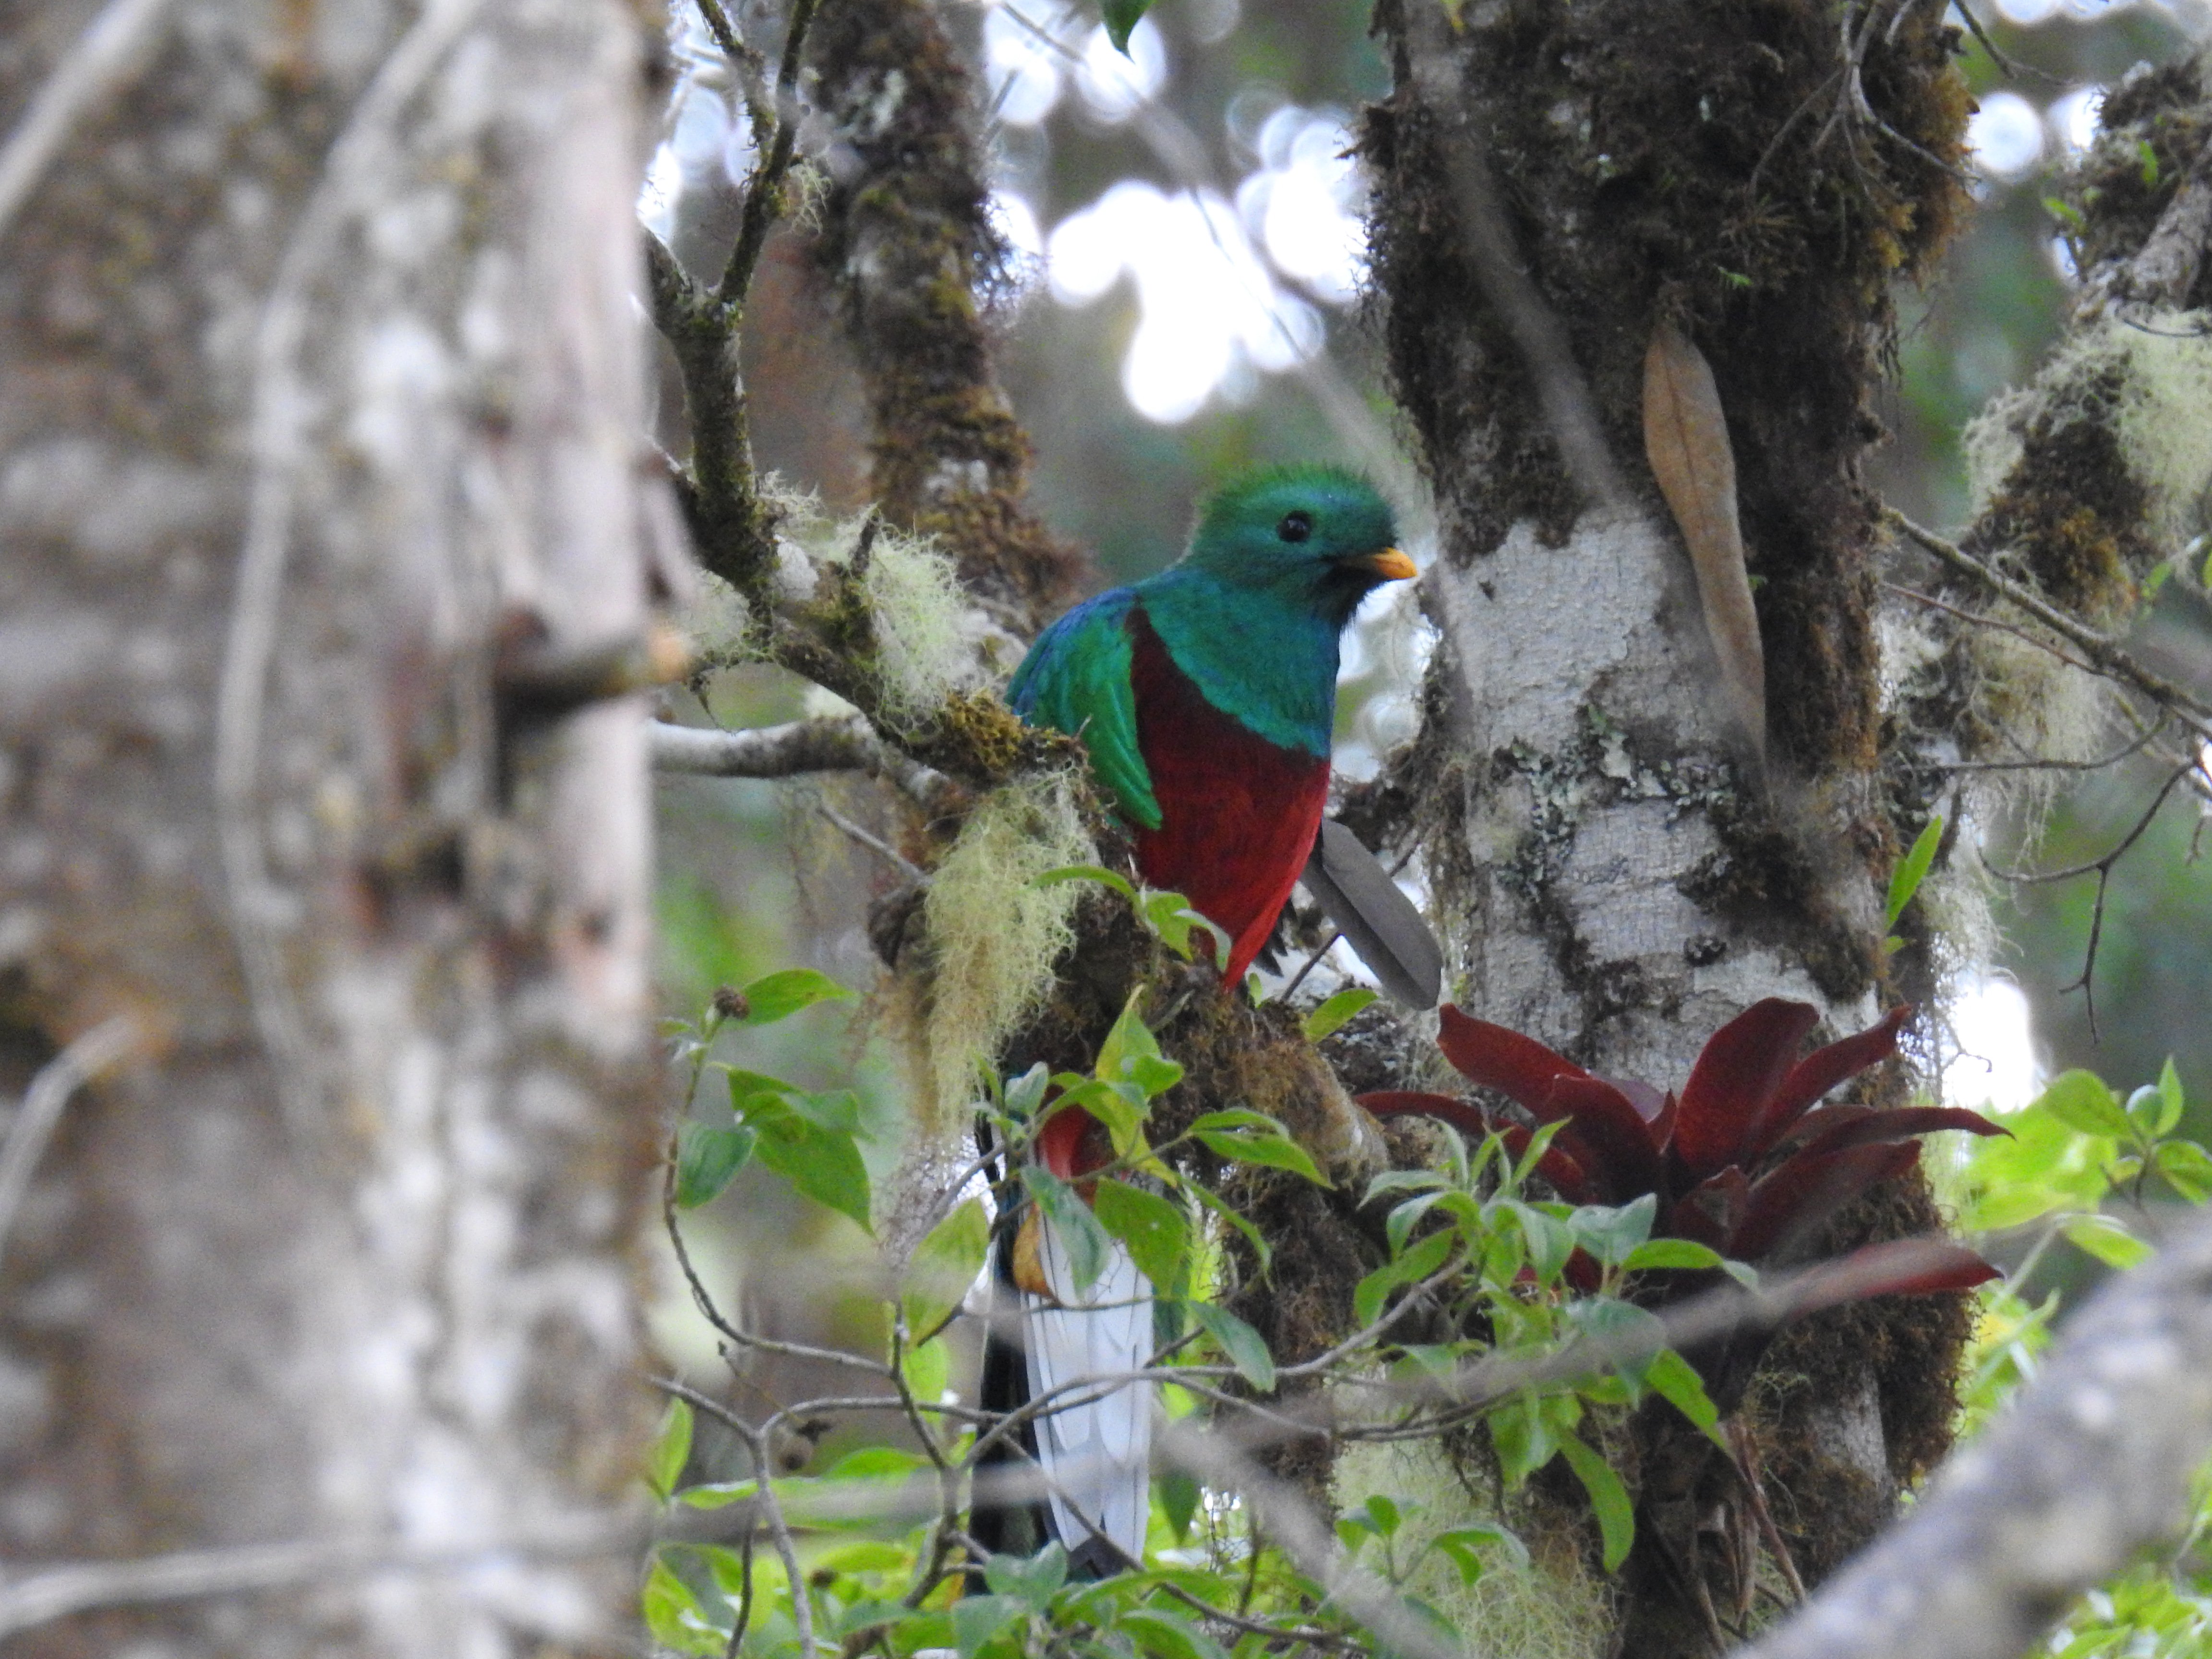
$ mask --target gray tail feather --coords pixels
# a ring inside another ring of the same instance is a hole
[[[1336,820],[1325,818],[1301,878],[1309,890],[1394,1000],[1416,1011],[1435,1007],[1441,990],[1442,951],[1432,931],[1394,879],[1352,830]]]

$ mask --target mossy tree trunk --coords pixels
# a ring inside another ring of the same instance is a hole
[[[1925,270],[1965,198],[1956,174],[1968,101],[1938,8],[1790,0],[1603,0],[1580,5],[1475,0],[1459,10],[1395,0],[1379,12],[1397,89],[1369,113],[1364,148],[1376,180],[1375,267],[1394,375],[1438,501],[1442,555],[1424,595],[1440,635],[1421,744],[1400,770],[1401,836],[1419,838],[1447,925],[1453,996],[1468,1011],[1532,1034],[1601,1073],[1679,1086],[1704,1038],[1754,1000],[1781,994],[1818,1005],[1830,1036],[1863,1028],[1889,1001],[1880,894],[1899,844],[1885,802],[1874,625],[1879,508],[1861,473],[1878,428],[1869,399],[1893,326],[1891,285]],[[1775,1350],[1747,1413],[1796,1563],[1815,1581],[1889,1514],[1899,1486],[1943,1449],[1965,1309],[1953,1299],[1877,1304],[1814,1320]],[[1728,421],[1766,669],[1765,757],[1730,722],[1688,556],[1644,460],[1643,385],[1646,349],[1662,322],[1679,326],[1710,361]],[[1743,1600],[1705,1524],[1716,1506],[1741,1509],[1732,1476],[1656,1416],[1638,1420],[1642,1540],[1624,1578],[1624,1650],[1649,1656],[1706,1651]],[[1843,1219],[1838,1243],[1933,1224],[1918,1177]],[[1910,1080],[1893,1066],[1875,1097],[1900,1097]]]
[[[88,1557],[112,1563],[111,1600],[144,1603],[133,1562],[179,1550],[213,1552],[167,1591],[198,1600],[107,1606],[37,1628],[9,1651],[477,1655],[612,1642],[630,1614],[634,1569],[626,1538],[605,1518],[632,1491],[651,1408],[638,1376],[635,1236],[658,1125],[647,964],[647,781],[634,681],[648,625],[633,204],[650,88],[638,16],[616,0],[271,8],[240,0],[173,0],[146,37],[136,81],[82,117],[49,173],[7,228],[0,282],[0,472],[9,551],[0,628],[0,901],[10,1092],[58,1044],[118,1016],[132,1051],[77,1098],[39,1168],[0,1273],[0,1607],[23,1618],[42,1564]],[[10,132],[100,7],[15,7],[0,104]]]

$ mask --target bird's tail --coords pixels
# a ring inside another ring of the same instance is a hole
[[[1150,1383],[1111,1381],[1143,1368],[1152,1352],[1152,1287],[1118,1240],[1113,1241],[1105,1268],[1090,1289],[1078,1292],[1063,1245],[1044,1218],[1033,1212],[1024,1220],[1033,1231],[1036,1270],[1049,1294],[1014,1285],[1010,1249],[1003,1256],[997,1289],[1017,1314],[1018,1356],[995,1334],[987,1347],[982,1405],[1000,1412],[1050,1397],[1023,1445],[1042,1471],[1048,1494],[1043,1504],[979,1504],[971,1529],[988,1548],[1026,1553],[1050,1538],[1063,1544],[1079,1576],[1102,1577],[1142,1562],[1149,1512],[1152,1389]]]

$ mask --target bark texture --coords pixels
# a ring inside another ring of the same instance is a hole
[[[522,1533],[624,1496],[642,1423],[631,1243],[654,1129],[646,952],[647,793],[637,701],[545,697],[562,664],[635,644],[647,626],[632,205],[641,165],[641,19],[616,0],[272,7],[242,0],[178,0],[141,80],[87,119],[10,229],[0,278],[0,518],[9,548],[0,610],[0,939],[11,1051],[25,1060],[106,1015],[128,1012],[150,1036],[131,1068],[72,1107],[0,1264],[0,1555],[29,1563],[321,1540],[410,1557]],[[501,1653],[602,1637],[627,1611],[626,1561],[557,1562],[521,1550],[489,1571],[330,1577],[276,1594],[85,1614],[20,1638],[23,1653],[103,1653],[153,1639],[167,1652]],[[95,8],[14,7],[0,98],[10,124]]]
[[[1599,1072],[1679,1087],[1705,1036],[1759,997],[1794,996],[1821,1007],[1830,1037],[1867,1024],[1887,1000],[1879,890],[1898,849],[1881,799],[1873,609],[1878,506],[1861,478],[1861,456],[1879,431],[1867,399],[1889,335],[1888,283],[1929,259],[1963,198],[1953,173],[1968,104],[1934,9],[1841,8],[1799,0],[1552,4],[1492,0],[1462,8],[1455,31],[1437,6],[1385,4],[1380,14],[1397,90],[1370,112],[1364,148],[1376,177],[1375,264],[1395,378],[1437,495],[1442,556],[1424,592],[1439,635],[1422,740],[1375,799],[1405,803],[1395,836],[1419,838],[1443,914],[1455,999],[1471,1012],[1529,1033]],[[1964,1309],[1946,1298],[1823,1316],[1778,1348],[1769,1369],[1814,1382],[1780,1390],[1759,1435],[1794,1544],[1816,1574],[1870,1534],[1906,1479],[1942,1447]],[[1711,365],[1729,429],[1766,671],[1765,757],[1737,732],[1680,535],[1644,465],[1643,366],[1659,330],[1679,329]],[[1640,1553],[1629,1566],[1623,1616],[1626,1652],[1703,1652],[1722,1636],[1687,1589],[1714,1561],[1701,1520],[1731,1495],[1713,1459],[1646,1438]],[[1836,1243],[1935,1224],[1917,1177],[1840,1222]]]

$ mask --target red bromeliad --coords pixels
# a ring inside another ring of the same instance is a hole
[[[2006,1132],[1978,1113],[1963,1109],[1818,1103],[1831,1090],[1893,1054],[1911,1007],[1896,1007],[1876,1026],[1798,1057],[1819,1012],[1805,1003],[1768,998],[1726,1024],[1706,1042],[1678,1097],[1645,1083],[1600,1079],[1528,1037],[1444,1006],[1439,1047],[1468,1081],[1502,1092],[1539,1125],[1560,1124],[1535,1170],[1569,1203],[1624,1206],[1650,1194],[1657,1200],[1653,1236],[1689,1238],[1736,1261],[1769,1270],[1804,1265],[1818,1247],[1823,1224],[1847,1203],[1917,1163],[1921,1134],[1951,1129],[1986,1135]],[[1903,1240],[1862,1247],[1791,1301],[1790,1315],[1869,1296],[1963,1289],[1996,1276],[1996,1270],[1972,1251],[1942,1240]],[[1429,1093],[1388,1091],[1359,1097],[1374,1115],[1425,1115],[1479,1136],[1497,1132],[1516,1158],[1530,1144],[1531,1125],[1455,1098]]]

